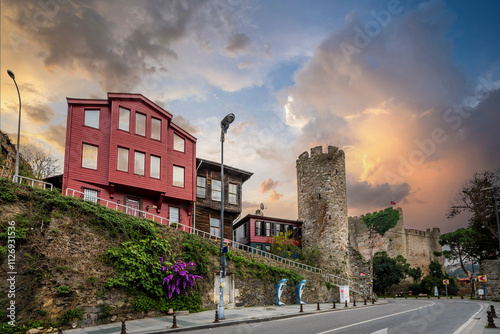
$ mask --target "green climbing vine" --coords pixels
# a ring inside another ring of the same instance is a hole
[[[384,235],[386,231],[390,229],[395,227],[400,218],[400,214],[398,210],[395,210],[390,207],[381,211],[372,213],[368,213],[362,217],[363,222],[369,227],[373,224],[375,231],[379,233],[380,235]]]

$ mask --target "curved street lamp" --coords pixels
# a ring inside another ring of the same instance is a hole
[[[226,261],[224,251],[224,247],[223,243],[224,237],[223,231],[224,227],[224,199],[225,201],[224,192],[224,176],[223,153],[223,146],[226,134],[230,124],[234,121],[235,117],[234,113],[230,113],[224,117],[224,118],[221,122],[221,209],[220,230],[219,235],[220,233],[220,289],[219,308],[218,315],[219,319],[225,319],[224,313],[223,302],[223,292],[224,280],[226,272]]]
[[[19,172],[19,160],[20,140],[20,135],[21,115],[21,99],[19,90],[15,77],[14,73],[10,70],[7,70],[8,75],[11,77],[15,84],[17,90],[19,101],[19,118],[18,123],[17,144],[16,155],[15,170],[15,174],[14,178],[17,183],[17,179]]]

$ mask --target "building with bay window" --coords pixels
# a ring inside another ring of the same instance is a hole
[[[221,180],[221,167],[220,163],[197,158],[196,183],[196,206],[193,226],[199,230],[204,231],[216,236],[220,236],[220,226],[222,191],[224,185],[224,238],[230,240],[233,238],[233,222],[242,213],[242,185],[254,174],[231,166],[224,165],[224,181]]]
[[[196,198],[196,138],[172,122],[172,115],[159,106],[140,94],[108,93],[107,99],[89,99],[67,98],[68,108],[65,150],[64,171],[62,183],[63,193],[77,194],[87,200],[97,202],[105,199],[124,206],[122,210],[129,214],[140,216],[142,211],[168,219],[171,223],[175,222],[191,226],[193,209]]]

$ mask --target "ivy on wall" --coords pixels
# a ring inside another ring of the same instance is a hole
[[[372,213],[368,213],[361,217],[364,223],[369,227],[373,224],[374,230],[380,234],[380,235],[384,235],[386,231],[390,229],[395,227],[400,218],[400,214],[398,210],[395,210],[390,207],[381,211]]]

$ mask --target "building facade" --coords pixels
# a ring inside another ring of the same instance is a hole
[[[220,236],[221,201],[222,183],[224,186],[224,239],[233,240],[233,222],[242,213],[242,185],[246,181],[253,175],[253,173],[225,165],[224,166],[224,182],[221,182],[221,167],[220,163],[199,159],[197,159],[196,182],[196,205],[194,223],[193,225],[196,229],[207,232],[213,235]]]
[[[108,200],[126,206],[122,209],[129,214],[140,215],[138,209],[167,219],[171,222],[191,226],[193,205],[196,199],[195,167],[196,161],[196,138],[172,122],[172,115],[140,94],[108,93],[107,99],[84,99],[68,98],[68,111],[63,181],[63,194],[69,192],[78,194],[87,200],[100,201],[96,198]]]
[[[246,215],[233,226],[234,232],[234,239],[235,241],[261,250],[270,252],[272,237],[280,234],[281,233],[285,234],[291,230],[290,237],[292,239],[295,246],[301,247],[301,222],[299,221],[256,215]],[[292,254],[292,258],[297,258],[300,254]]]

